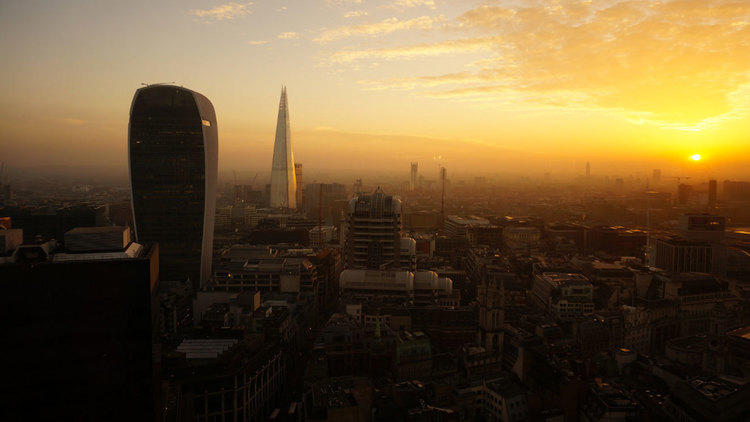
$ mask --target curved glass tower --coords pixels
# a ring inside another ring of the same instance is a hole
[[[217,124],[214,109],[210,101],[201,94],[182,87],[167,85],[149,85],[136,91],[131,107],[128,142],[133,214],[137,242],[159,242],[160,280],[184,280],[189,277],[195,286],[206,281],[211,273],[218,157],[218,143]]]
[[[286,88],[283,86],[279,107],[272,165],[271,178],[270,206],[274,208],[283,208],[294,209],[297,207],[296,198],[296,191],[297,187],[295,171],[295,166],[290,136],[290,127]]]

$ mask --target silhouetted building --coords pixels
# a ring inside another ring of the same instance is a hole
[[[412,191],[416,190],[418,186],[418,163],[416,162],[411,162],[410,167],[410,173],[409,190]]]
[[[296,201],[296,207],[300,210],[303,206],[303,190],[302,185],[303,187],[302,176],[302,163],[294,163],[294,170],[296,185],[295,195]]]
[[[693,186],[686,184],[678,184],[677,205],[685,205],[689,202],[693,192]]]
[[[56,252],[54,241],[39,245],[26,245],[18,247],[12,263],[0,264],[0,286],[4,293],[0,301],[4,330],[3,358],[7,368],[4,374],[6,388],[2,388],[3,420],[153,420],[161,407],[155,393],[159,387],[158,369],[152,356],[156,323],[156,294],[158,279],[158,250],[156,245],[151,246],[131,243],[124,249],[91,253]]]
[[[129,151],[132,198],[136,238],[138,242],[159,243],[161,254],[161,275],[164,280],[184,280],[189,277],[194,283],[205,282],[211,273],[216,194],[218,155],[217,121],[211,102],[201,94],[182,87],[167,85],[150,85],[136,91],[131,108],[129,131]]]
[[[708,205],[709,209],[713,209],[716,208],[717,202],[717,181],[715,180],[709,180],[708,201]]]

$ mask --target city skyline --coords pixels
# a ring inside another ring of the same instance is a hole
[[[599,168],[614,172],[649,172],[652,168],[724,178],[746,176],[748,109],[748,39],[750,6],[740,2],[557,2],[554,8],[535,2],[491,2],[467,3],[432,1],[321,2],[201,2],[149,4],[3,4],[1,20],[8,35],[0,45],[9,61],[0,74],[6,95],[0,105],[5,157],[19,167],[42,165],[96,166],[125,169],[123,139],[127,123],[126,101],[136,84],[168,81],[200,90],[212,98],[222,122],[220,169],[259,170],[270,160],[274,118],[269,110],[281,82],[295,88],[295,151],[310,175],[325,167],[328,171],[404,169],[411,160],[429,164],[438,155],[448,160],[453,173],[548,171],[570,173],[591,160],[593,175]],[[373,157],[367,152],[376,146],[388,146],[388,155]],[[200,50],[207,60],[197,64],[186,52]],[[540,28],[533,43],[526,33],[531,27]],[[688,159],[694,153],[703,156],[699,162]],[[133,24],[139,29],[132,38],[129,30]]]

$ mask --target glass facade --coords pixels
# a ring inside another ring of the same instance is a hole
[[[210,276],[216,191],[218,140],[215,114],[210,101],[201,95],[185,88],[166,85],[155,85],[138,89],[132,103],[129,128],[129,154],[133,212],[137,241],[142,242],[158,242],[160,250],[160,279],[165,280],[183,280],[189,277],[196,287]]]

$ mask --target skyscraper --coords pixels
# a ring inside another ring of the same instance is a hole
[[[290,126],[286,88],[283,86],[279,107],[275,140],[271,174],[270,206],[276,208],[283,208],[296,209],[296,187],[295,167],[290,135]]]
[[[587,162],[586,165],[585,169],[586,173],[586,177],[589,178],[590,176],[590,171],[591,169],[590,162]]]
[[[411,162],[410,173],[409,191],[414,191],[417,189],[418,183],[418,163],[416,162]]]
[[[137,242],[159,243],[161,280],[184,280],[189,277],[193,283],[203,282],[209,278],[211,271],[218,158],[218,143],[217,124],[213,106],[205,96],[185,88],[168,85],[150,85],[136,90],[131,107],[129,127],[129,160],[134,223]]]

